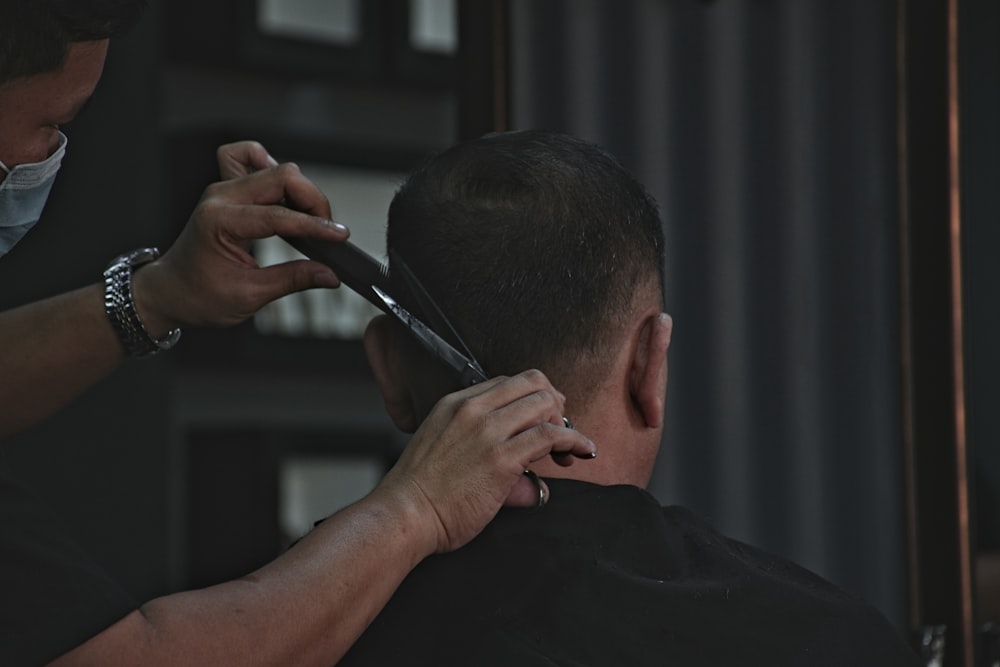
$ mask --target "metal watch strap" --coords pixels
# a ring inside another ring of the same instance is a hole
[[[136,310],[132,290],[132,277],[134,269],[156,259],[159,255],[158,248],[142,248],[121,255],[112,260],[103,274],[105,280],[104,303],[107,316],[127,354],[133,357],[142,357],[169,349],[175,345],[182,331],[178,328],[173,329],[163,338],[157,340],[151,336],[145,328]]]

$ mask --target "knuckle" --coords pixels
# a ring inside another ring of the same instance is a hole
[[[484,409],[484,402],[477,396],[473,397],[461,397],[456,404],[455,409],[456,418],[468,424],[473,434],[478,435],[486,433],[491,422],[489,410]]]
[[[220,200],[211,196],[206,196],[196,207],[190,219],[190,221],[200,233],[205,233],[214,226],[213,223],[221,219],[224,215],[225,204]]]
[[[556,426],[549,422],[542,422],[537,425],[537,431],[543,440],[549,443],[553,443],[566,435],[565,434],[562,428]]]
[[[203,191],[202,202],[210,202],[216,200],[221,197],[222,192],[225,188],[225,184],[222,182],[215,182],[208,185]]]
[[[451,394],[447,394],[439,399],[435,404],[431,411],[431,416],[437,415],[444,419],[453,420],[461,403],[460,397]]]
[[[536,430],[541,434],[547,439],[548,439],[555,434],[555,429],[553,425],[549,422],[539,422],[536,426]]]
[[[522,376],[530,382],[534,384],[547,384],[547,379],[541,371],[537,369],[530,369],[523,372]]]
[[[465,418],[473,418],[479,416],[481,411],[475,397],[456,397],[454,409],[457,416]]]
[[[559,402],[554,392],[544,388],[536,391],[530,395],[530,398],[539,410],[545,410],[553,407],[558,408]]]
[[[576,436],[573,433],[561,425],[557,426],[551,422],[544,422],[538,425],[546,442],[553,446],[560,442],[565,443],[567,438],[572,438]]]
[[[283,179],[289,180],[292,179],[297,178],[302,174],[297,164],[290,162],[280,164],[277,168],[275,168],[276,173]]]

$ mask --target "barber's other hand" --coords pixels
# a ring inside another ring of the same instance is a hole
[[[297,260],[263,268],[256,263],[250,251],[252,241],[278,234],[342,241],[350,234],[344,226],[330,222],[330,206],[325,196],[292,163],[269,167],[269,154],[258,144],[242,142],[219,149],[220,172],[232,179],[209,185],[181,234],[165,256],[135,272],[133,288],[139,314],[150,333],[157,337],[175,326],[198,325],[226,326],[242,322],[272,300],[290,293],[314,287],[337,287],[340,281],[330,268],[311,260]]]
[[[532,506],[538,502],[538,491],[523,472],[532,462],[558,451],[589,459],[595,452],[595,445],[579,432],[565,427],[562,418],[565,399],[540,371],[528,371],[512,377],[498,377],[442,398],[415,434],[400,459],[375,492],[399,494],[421,508],[418,514],[425,522],[423,528],[434,536],[436,552],[451,551],[464,545],[479,533],[503,505]]]

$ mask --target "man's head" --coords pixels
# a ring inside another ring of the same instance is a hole
[[[55,149],[58,143],[57,127],[73,118],[93,92],[103,68],[108,39],[127,29],[139,18],[145,7],[145,0],[0,0],[2,19],[0,23],[0,160],[10,169],[20,164],[41,162]],[[0,181],[6,175],[0,169]]]
[[[662,429],[662,408],[666,377],[665,355],[670,332],[669,318],[662,317],[664,237],[656,205],[638,182],[614,158],[596,146],[569,136],[535,130],[489,135],[442,152],[412,174],[397,193],[389,210],[387,244],[420,280],[490,375],[510,375],[532,367],[542,370],[567,397],[567,414],[598,446],[608,468],[592,481],[646,483]],[[372,363],[395,420],[405,428],[413,428],[448,387],[441,370],[382,319],[370,327],[368,345]],[[601,470],[601,463],[573,465],[567,475],[588,479],[587,470]],[[539,461],[535,472],[557,476],[560,471]]]

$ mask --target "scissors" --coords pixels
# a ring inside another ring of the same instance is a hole
[[[417,278],[398,255],[390,249],[390,258],[404,285],[429,320],[433,320],[440,330],[449,332],[460,351],[421,320],[401,306],[388,292],[390,287],[389,268],[350,242],[325,242],[307,238],[281,237],[307,257],[333,268],[342,282],[384,312],[395,318],[414,336],[417,341],[451,370],[464,388],[486,380],[488,376],[457,332]],[[524,475],[530,479],[538,495],[536,509],[546,505],[548,498],[545,488],[536,473],[525,467]],[[565,415],[562,419],[565,428],[574,429],[573,425]],[[565,455],[553,452],[552,457]]]
[[[390,251],[394,270],[417,305],[424,311],[422,315],[440,330],[451,335],[454,345],[421,319],[404,308],[390,293],[392,287],[387,266],[350,242],[327,242],[305,238],[281,237],[306,257],[320,262],[334,269],[341,282],[402,324],[422,346],[447,366],[455,375],[464,389],[489,378],[464,342],[416,277],[398,255]]]

